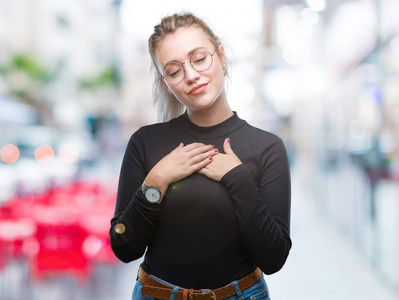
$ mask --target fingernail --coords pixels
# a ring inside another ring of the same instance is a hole
[[[212,148],[216,148],[214,147],[216,146],[212,145],[211,144]]]
[[[211,157],[209,157],[209,160],[213,160],[213,158]]]
[[[214,149],[214,152],[218,152],[218,149]]]
[[[230,143],[230,138],[227,138],[227,142]]]

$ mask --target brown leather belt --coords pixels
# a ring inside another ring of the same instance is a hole
[[[185,289],[181,288],[176,292],[175,300],[220,300],[235,295],[236,291],[233,284],[228,285],[214,290],[205,289],[201,290]],[[149,275],[140,267],[139,278],[143,285],[141,292],[144,297],[150,297],[160,299],[170,299],[173,289],[174,288],[155,279]],[[262,272],[258,267],[255,270],[245,277],[237,281],[240,290],[243,291],[247,289],[257,282],[262,277]]]

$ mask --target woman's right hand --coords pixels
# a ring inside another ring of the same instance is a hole
[[[211,158],[219,152],[213,145],[208,145],[201,143],[193,143],[185,146],[181,142],[180,145],[170,153],[160,160],[150,171],[145,180],[146,184],[150,186],[157,186],[164,195],[169,185],[170,184],[184,178],[190,175],[211,163],[213,158]]]

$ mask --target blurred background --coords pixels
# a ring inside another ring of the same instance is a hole
[[[0,299],[130,299],[140,261],[124,264],[115,259],[110,249],[108,236],[109,222],[113,214],[119,170],[126,143],[131,134],[141,126],[157,121],[151,98],[150,60],[147,49],[147,39],[162,16],[185,10],[192,11],[207,21],[221,38],[227,52],[231,78],[227,85],[229,102],[238,115],[252,124],[282,137],[288,150],[292,174],[292,232],[293,248],[285,266],[279,273],[266,277],[273,300],[294,299],[399,299],[398,277],[399,201],[398,183],[399,91],[399,0],[276,0],[218,1],[58,0],[0,0]]]

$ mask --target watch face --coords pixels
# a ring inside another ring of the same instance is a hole
[[[154,187],[150,187],[146,190],[145,195],[146,197],[149,202],[155,203],[159,202],[161,198],[161,194],[159,190],[156,188]]]

